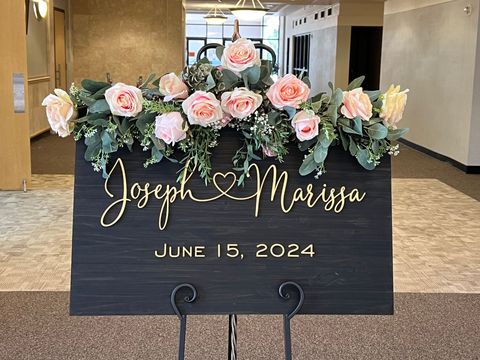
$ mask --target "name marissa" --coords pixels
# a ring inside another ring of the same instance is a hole
[[[188,163],[185,168],[181,183],[175,186],[159,184],[154,187],[149,183],[141,184],[135,183],[128,188],[127,183],[127,174],[122,160],[118,158],[109,173],[104,185],[105,191],[110,198],[116,197],[108,190],[109,179],[115,171],[119,171],[122,178],[122,192],[121,197],[113,201],[102,214],[100,222],[103,227],[110,227],[116,224],[122,217],[126,210],[127,203],[136,200],[137,208],[141,209],[145,207],[151,198],[161,201],[158,223],[160,230],[165,230],[170,216],[170,207],[175,201],[189,199],[195,202],[202,203],[211,202],[226,197],[234,201],[255,201],[254,217],[258,217],[260,212],[260,204],[263,192],[269,178],[271,179],[271,189],[270,201],[274,202],[278,192],[280,209],[285,213],[289,213],[297,202],[304,202],[310,209],[319,204],[323,204],[324,210],[339,213],[344,209],[346,203],[360,202],[364,200],[366,193],[360,193],[358,189],[347,191],[344,185],[338,189],[332,188],[328,189],[325,183],[319,192],[315,193],[313,184],[309,184],[303,188],[296,188],[288,199],[286,195],[288,184],[288,174],[285,170],[279,173],[275,165],[271,165],[262,176],[259,167],[255,164],[250,165],[250,178],[256,182],[256,188],[254,192],[244,197],[233,196],[230,192],[236,186],[237,176],[234,172],[220,173],[215,173],[212,179],[212,184],[218,191],[218,195],[210,198],[199,198],[186,186],[194,171],[188,172]],[[227,188],[220,186],[217,182],[219,178],[232,180]],[[106,217],[110,217],[115,216],[113,220],[108,222]]]

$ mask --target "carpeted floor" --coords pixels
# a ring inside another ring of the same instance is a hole
[[[395,316],[298,316],[292,320],[292,336],[294,359],[310,360],[335,359],[375,360],[380,359],[414,359],[429,360],[478,359],[480,355],[480,343],[478,339],[480,332],[480,295],[454,294],[404,294],[396,294]],[[0,293],[0,360],[43,359],[57,360],[102,359],[175,359],[178,329],[177,319],[172,316],[127,317],[68,317],[68,292],[20,292]],[[278,316],[240,316],[238,324],[238,358],[242,360],[256,360],[261,359],[276,360],[283,359],[282,319]],[[223,360],[227,358],[227,317],[223,316],[188,317],[186,360]]]

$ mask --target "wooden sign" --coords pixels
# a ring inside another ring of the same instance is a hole
[[[300,313],[311,314],[393,314],[391,200],[391,182],[390,165],[387,158],[375,171],[364,171],[352,157],[339,148],[331,148],[328,172],[318,179],[298,175],[298,167],[304,155],[293,146],[283,165],[270,160],[260,162],[252,168],[245,187],[237,187],[231,168],[231,159],[239,144],[237,134],[226,131],[212,161],[215,174],[214,183],[206,186],[195,173],[183,185],[176,183],[179,165],[165,161],[146,170],[142,165],[147,155],[138,147],[132,153],[120,150],[110,164],[110,178],[106,183],[83,158],[85,149],[82,143],[77,144],[74,209],[71,294],[71,314],[76,315],[125,315],[174,314],[170,301],[171,292],[178,284],[191,283],[199,291],[195,303],[181,305],[184,314],[281,314],[290,311],[292,304],[279,297],[278,288],[285,281],[295,281],[305,290],[305,301]]]

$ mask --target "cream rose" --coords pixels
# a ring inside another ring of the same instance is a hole
[[[255,48],[254,43],[250,40],[244,38],[240,38],[234,42],[228,44],[225,48],[221,59],[221,63],[223,67],[232,71],[238,74],[239,73],[253,66],[258,65],[258,67],[261,63],[259,54]]]
[[[169,101],[175,99],[186,99],[188,96],[188,88],[184,82],[174,73],[170,73],[161,77],[159,84],[159,90],[161,94],[165,96],[164,101]]]
[[[299,108],[299,105],[308,100],[310,93],[310,89],[307,84],[306,84],[295,76],[291,74],[288,74],[280,78],[269,88],[266,95],[274,106],[279,109],[282,109],[287,106],[295,108]]]
[[[387,127],[397,128],[397,123],[402,119],[405,108],[407,101],[409,89],[404,90],[400,92],[400,86],[391,85],[387,92],[382,96],[383,100],[382,109],[381,108],[380,118],[382,118],[384,123]]]
[[[292,120],[292,125],[296,133],[297,138],[302,141],[310,140],[317,136],[318,136],[319,130],[320,117],[316,115],[312,110],[304,110],[297,113]]]
[[[243,119],[249,116],[257,110],[260,106],[262,104],[263,98],[262,96],[243,87],[234,89],[234,91],[230,92],[226,92],[222,94],[221,99],[221,105],[223,110],[234,118]]]
[[[75,111],[73,102],[67,93],[63,90],[59,89],[54,90],[55,95],[50,94],[43,100],[42,105],[46,107],[46,112],[48,121],[52,130],[61,137],[66,137],[70,134],[72,129],[70,121],[74,117]]]
[[[199,125],[205,127],[223,119],[223,113],[220,101],[217,100],[214,94],[202,91],[197,91],[191,95],[182,103],[182,107],[185,114],[187,114],[188,120],[191,125]]]
[[[343,105],[341,109],[341,113],[347,118],[352,119],[359,117],[364,121],[368,121],[372,116],[372,110],[373,106],[368,95],[364,93],[362,88],[358,88],[350,91],[345,91],[343,94]]]
[[[155,120],[155,136],[163,141],[167,144],[173,145],[178,142],[186,138],[186,131],[188,130],[188,126],[179,112],[170,112],[157,116]]]
[[[134,117],[142,111],[142,103],[143,99],[142,95],[141,90],[134,86],[126,85],[122,83],[116,83],[115,85],[105,91],[105,98],[110,108],[112,114],[114,115],[126,117]]]

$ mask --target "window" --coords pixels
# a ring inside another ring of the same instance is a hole
[[[319,14],[317,13],[315,13],[314,18],[314,20],[318,20],[319,16]]]
[[[333,8],[329,8],[327,12],[327,15],[330,16],[333,14]]]
[[[205,13],[186,13],[186,20],[187,54],[188,65],[195,63],[198,52],[202,46],[208,43],[216,43],[226,45],[231,41],[234,29],[234,15],[227,15],[227,21],[221,25],[210,25],[206,23],[204,19]],[[270,46],[278,55],[279,47],[279,17],[274,15],[267,15],[260,21],[243,21],[240,25],[240,32],[243,37],[248,38],[255,42],[264,44]],[[209,50],[207,56],[214,65],[219,65],[219,61],[216,57],[214,50]],[[270,59],[271,57],[269,53],[265,51],[261,51],[261,55],[263,59]],[[295,21],[294,26],[297,25],[297,21]]]
[[[310,45],[310,34],[293,36],[293,74],[297,76],[301,75],[308,76],[309,72]]]

